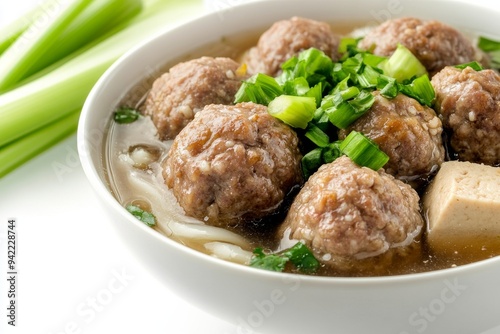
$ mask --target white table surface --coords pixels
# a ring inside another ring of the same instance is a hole
[[[73,135],[0,180],[0,333],[47,334],[173,333],[192,334],[238,334],[238,328],[211,316],[185,302],[152,276],[128,250],[105,220],[99,204],[82,171],[76,152],[76,137]],[[7,298],[5,240],[7,221],[10,217],[17,220],[18,274],[16,327],[7,326],[6,303]],[[0,26],[19,15],[38,0],[1,0],[0,5]],[[500,334],[499,326],[481,334]],[[491,6],[500,6],[496,1],[482,1]]]

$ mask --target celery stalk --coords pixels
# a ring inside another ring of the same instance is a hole
[[[0,91],[6,91],[19,81],[28,70],[33,62],[35,62],[53,47],[55,42],[62,32],[76,17],[83,9],[89,5],[92,0],[76,0],[67,3],[59,2],[59,7],[55,11],[51,13],[53,19],[44,21],[44,24],[32,24],[0,57]]]
[[[30,24],[36,20],[39,15],[43,13],[44,9],[49,2],[53,2],[52,0],[48,0],[39,6],[33,8],[17,19],[5,26],[0,29],[0,55],[28,28]]]
[[[51,146],[72,133],[76,130],[80,109],[72,112],[67,116],[60,119],[26,136],[19,139],[0,150],[0,177],[5,175],[36,155],[40,153]]]
[[[142,5],[141,0],[94,0],[89,6],[82,11],[60,35],[55,42],[56,47],[47,52],[35,62],[31,63],[30,68],[25,74],[23,78],[27,77],[33,74],[64,57],[95,39],[95,38],[110,30],[115,26],[129,19],[140,12]]]
[[[139,43],[145,38],[164,29],[169,23],[173,24],[184,18],[200,13],[203,9],[199,1],[184,1],[181,7],[176,1],[149,0],[142,13],[130,21],[126,28],[58,67],[52,71],[42,76],[0,96],[0,150],[7,144],[70,113],[74,110],[82,107],[86,97],[97,80],[112,63],[127,50]]]

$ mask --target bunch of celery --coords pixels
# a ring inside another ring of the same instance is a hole
[[[174,0],[47,0],[32,11],[0,30],[0,178],[7,173],[75,131],[78,123],[78,117],[86,97],[97,80],[112,63],[126,51],[148,37],[185,18],[200,13],[203,8],[199,0],[178,2]]]

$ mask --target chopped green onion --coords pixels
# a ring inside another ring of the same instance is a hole
[[[358,95],[348,101],[358,112],[363,114],[370,109],[373,104],[375,100],[373,95],[369,92],[365,90],[361,90]]]
[[[426,69],[410,50],[401,44],[398,44],[397,48],[391,56],[385,61],[379,64],[379,67],[383,70],[385,74],[396,79],[400,83],[410,79],[416,76],[418,77],[428,73]]]
[[[337,127],[341,129],[345,129],[357,119],[364,114],[358,112],[353,106],[346,101],[344,101],[337,105],[326,110],[325,111],[328,115],[330,122]]]
[[[342,153],[340,149],[340,145],[341,141],[336,141],[332,143],[331,143],[322,149],[322,159],[324,163],[328,163],[332,162],[342,155]]]
[[[269,103],[268,110],[269,114],[281,120],[285,123],[295,128],[305,129],[307,125],[312,119],[316,110],[316,102],[314,97],[305,97],[285,95],[282,95],[277,97]]]
[[[411,83],[398,85],[400,92],[417,100],[421,104],[432,108],[435,98],[435,91],[433,87],[427,74],[425,74],[413,80]]]
[[[333,67],[333,63],[332,59],[319,49],[311,48],[298,53],[300,55],[292,57],[282,64],[282,73],[278,76],[277,81],[283,85],[288,81],[292,81],[296,78],[302,77],[306,79],[310,87],[314,86],[320,82],[326,83],[330,77]],[[326,84],[322,87],[325,88]]]
[[[344,37],[342,38],[341,39],[338,47],[338,51],[341,55],[346,53],[351,49],[356,48],[360,39],[361,38]]]
[[[378,68],[378,65],[384,61],[388,59],[386,58],[388,57],[378,56],[371,53],[365,52],[363,54],[363,62],[370,67],[374,68],[374,69]]]
[[[349,157],[358,165],[368,167],[374,170],[377,170],[381,168],[388,162],[389,158],[376,144],[360,132],[352,131],[342,142],[340,145],[341,152]]]
[[[303,96],[312,97],[314,97],[316,102],[316,106],[319,107],[321,103],[322,99],[322,84],[321,82],[315,85],[306,92],[305,93]]]
[[[373,88],[377,87],[378,79],[382,74],[375,69],[374,67],[370,66],[365,66],[361,74],[357,74],[357,80],[360,86],[364,88]]]
[[[300,272],[307,273],[314,273],[319,268],[320,264],[306,245],[301,242],[298,242],[292,247],[279,253],[269,254],[264,253],[263,249],[259,247],[253,250],[254,255],[250,262],[250,266],[257,268],[273,271],[282,272],[290,261]]]
[[[478,47],[483,51],[487,52],[500,50],[500,41],[497,41],[481,36],[478,39]]]
[[[312,141],[316,146],[321,147],[326,147],[329,143],[330,140],[328,135],[317,126],[312,123],[309,123],[307,127],[307,131],[305,133],[305,137],[306,137]]]
[[[274,78],[265,74],[258,73],[243,82],[235,96],[235,103],[246,102],[252,102],[264,105],[268,105],[272,100],[283,93],[283,91],[281,87]]]
[[[478,62],[474,61],[472,62],[456,65],[453,67],[460,69],[464,69],[467,67],[469,67],[475,70],[475,71],[479,71],[483,70],[483,68]]]
[[[365,114],[370,108],[374,102],[374,96],[369,92],[365,91],[361,91],[358,95],[350,100],[342,102],[324,111],[328,114],[330,122],[340,129],[345,129],[350,125],[356,120]]]
[[[286,81],[283,85],[283,94],[288,95],[301,96],[306,94],[310,89],[309,84],[305,78],[303,77],[299,77]]]
[[[156,222],[156,218],[155,215],[147,211],[146,211],[135,205],[127,205],[125,209],[139,220],[145,224],[150,227],[155,226]]]
[[[122,124],[126,124],[131,123],[135,121],[139,118],[140,114],[138,111],[132,108],[126,107],[121,107],[113,113],[113,118],[116,123]]]
[[[309,74],[316,73],[324,73],[326,74],[331,71],[333,64],[332,59],[328,56],[322,51],[318,49],[314,48],[310,48],[298,54],[298,62],[304,61],[306,65],[305,69]]]
[[[496,41],[485,37],[480,36],[478,40],[478,47],[488,55],[490,59],[491,67],[494,68],[498,70],[500,69],[500,41]]]
[[[359,53],[355,55],[346,59],[342,64],[342,70],[347,73],[351,75],[351,79],[356,78],[357,74],[362,72],[364,68],[365,64],[363,62],[363,55]]]
[[[399,91],[398,83],[397,83],[396,79],[384,75],[380,75],[377,82],[377,87],[380,91],[380,94],[385,97],[389,99],[394,98],[398,95]]]
[[[310,151],[306,154],[303,157],[301,161],[302,172],[303,172],[305,179],[307,179],[321,166],[323,162],[322,159],[322,149],[318,147]]]

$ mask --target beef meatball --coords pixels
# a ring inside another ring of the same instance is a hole
[[[235,95],[241,85],[241,81],[247,78],[246,74],[238,70],[240,64],[230,58],[220,57],[215,58],[209,57],[202,57],[177,64],[155,81],[147,97],[144,108],[144,114],[150,115],[158,131],[160,139],[172,139],[193,119],[194,115],[206,105],[211,104],[229,104],[233,103]]]
[[[302,157],[298,148],[298,137],[290,127],[268,114],[267,107],[252,103],[243,103],[231,106],[217,105],[209,105],[195,115],[194,120],[185,127],[174,140],[167,157],[163,164],[163,174],[166,185],[170,188],[187,215],[203,220],[208,224],[216,226],[229,226],[247,222],[261,218],[276,211],[287,194],[296,186],[301,185],[303,181],[300,165]]]
[[[435,109],[442,119],[445,130],[448,134],[451,148],[460,160],[496,165],[500,165],[500,74],[490,69],[476,71],[469,67],[462,70],[452,67],[446,67],[432,78],[431,84],[435,87],[436,95]]]
[[[275,77],[281,71],[281,64],[291,57],[296,55],[304,50],[314,47],[324,52],[335,60],[339,57],[337,52],[340,39],[337,35],[332,32],[331,27],[327,23],[299,17],[292,17],[291,19],[279,21],[275,23],[266,31],[261,35],[256,46],[250,49],[244,60],[247,64],[249,73],[264,73]]]
[[[444,160],[445,154],[444,146],[442,142],[442,125],[434,110],[421,104],[416,100],[400,93],[394,99],[388,99],[374,91],[375,101],[367,113],[356,121],[348,128],[339,132],[339,137],[344,138],[353,130],[363,133],[377,144],[389,157],[389,161],[384,167],[386,172],[400,179],[411,181],[420,177],[424,178],[436,171]]]
[[[411,17],[406,17],[389,20],[383,23],[369,31],[360,43],[360,48],[369,49],[373,48],[373,53],[382,56],[390,56],[396,49],[399,42],[410,50],[420,61],[426,68],[428,72],[432,75],[447,65],[454,65],[479,60],[479,53],[474,47],[471,41],[456,29],[437,21],[431,20],[426,21]]]
[[[294,200],[280,231],[285,238],[303,241],[313,252],[317,259],[343,274],[353,275],[360,274],[386,274],[392,272],[389,268],[393,260],[398,259],[398,266],[402,265],[405,259],[420,257],[419,241],[424,221],[419,210],[419,197],[414,189],[381,170],[377,172],[366,167],[360,167],[344,156],[331,163],[323,165],[310,177]]]

